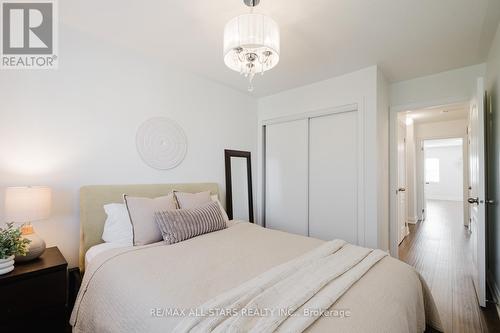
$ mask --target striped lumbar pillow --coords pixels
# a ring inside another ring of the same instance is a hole
[[[160,211],[155,213],[155,220],[158,225],[164,240],[166,244],[173,244],[191,238],[207,233],[223,229],[227,227],[222,213],[217,202],[211,202],[204,206],[191,209],[184,209]]]

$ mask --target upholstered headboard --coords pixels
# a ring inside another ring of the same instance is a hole
[[[79,266],[81,271],[84,272],[85,258],[85,253],[90,247],[103,242],[101,238],[106,217],[103,207],[103,205],[110,203],[123,203],[123,194],[134,196],[150,197],[152,198],[168,194],[174,189],[179,191],[188,192],[192,192],[211,191],[211,194],[218,194],[218,187],[217,183],[186,183],[184,184],[159,184],[137,185],[103,185],[85,186],[80,189],[80,235]]]

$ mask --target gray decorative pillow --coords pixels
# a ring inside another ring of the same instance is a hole
[[[155,218],[164,240],[166,244],[173,244],[187,239],[226,228],[227,226],[222,213],[217,202],[211,202],[204,206],[192,209],[184,209],[159,211],[155,213]]]
[[[199,207],[204,206],[212,201],[211,199],[211,195],[210,191],[206,191],[202,192],[194,193],[181,192],[174,190],[173,193],[178,205],[178,208],[183,209],[190,209]]]
[[[158,211],[174,210],[177,208],[172,192],[166,196],[155,198],[135,197],[124,195],[124,200],[129,213],[133,234],[133,245],[136,246],[145,245],[156,242],[161,241],[162,235],[155,221],[155,212]]]

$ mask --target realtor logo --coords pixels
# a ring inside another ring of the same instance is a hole
[[[11,1],[1,1],[1,8],[2,27],[1,64],[1,69],[44,69],[57,68],[57,57],[56,52],[57,41],[56,37],[57,27],[56,3],[51,0],[41,1],[33,0],[29,2]]]

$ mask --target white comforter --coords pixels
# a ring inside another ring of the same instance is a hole
[[[439,317],[426,285],[411,267],[379,252],[352,246],[340,247],[341,242],[325,242],[318,240],[262,228],[248,223],[238,223],[230,228],[169,246],[159,245],[111,250],[95,258],[87,269],[71,319],[74,332],[152,332],[187,331],[194,327],[203,331],[217,327],[221,331],[233,330],[243,332],[253,328],[257,331],[304,331],[321,332],[326,331],[353,332],[422,332],[428,324],[440,329]],[[213,309],[229,305],[241,309],[292,309],[292,312],[245,316],[200,315],[199,309]],[[305,308],[325,310],[331,315],[321,316],[317,313],[297,316],[292,313],[304,313]]]
[[[198,311],[201,315],[187,317],[175,328],[174,332],[273,332],[277,330],[284,332],[302,332],[325,312],[346,291],[377,262],[387,255],[386,252],[354,246],[340,240],[336,240],[326,243],[298,258],[276,267],[200,306]]]

